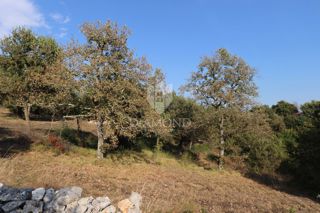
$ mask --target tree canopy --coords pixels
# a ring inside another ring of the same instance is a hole
[[[144,58],[135,58],[133,51],[128,48],[127,41],[129,34],[128,28],[120,27],[114,23],[110,21],[104,23],[99,22],[93,23],[86,23],[82,25],[81,30],[86,38],[86,44],[74,44],[70,46],[69,59],[68,57],[69,68],[73,70],[77,77],[81,94],[83,93],[87,95],[86,104],[90,109],[90,113],[94,116],[97,122],[98,140],[98,156],[103,157],[104,148],[111,149],[117,147],[119,141],[119,137],[123,136],[129,138],[136,136],[142,130],[140,125],[130,125],[136,120],[142,120],[150,117],[152,113],[147,101],[147,86],[149,73],[151,68]],[[104,130],[104,126],[108,127],[109,131],[108,135]],[[104,142],[106,138],[107,143]]]
[[[226,165],[250,173],[274,175],[279,174],[290,174],[294,181],[301,183],[311,191],[320,190],[319,158],[320,118],[320,101],[310,101],[300,106],[284,101],[280,101],[272,106],[258,104],[255,99],[258,95],[255,79],[256,71],[245,60],[223,48],[217,50],[214,55],[202,57],[196,71],[192,73],[191,77],[182,90],[190,93],[186,96],[177,94],[169,89],[165,77],[164,71],[152,67],[144,57],[138,57],[128,45],[129,30],[111,21],[84,23],[80,28],[86,40],[82,43],[73,40],[66,46],[61,46],[51,37],[37,35],[30,30],[22,27],[14,29],[10,35],[0,40],[0,104],[16,108],[23,108],[25,118],[30,130],[30,109],[45,108],[44,113],[50,111],[59,112],[65,118],[66,112],[73,111],[75,117],[84,117],[94,120],[96,127],[96,137],[97,158],[103,158],[107,153],[111,153],[129,144],[137,145],[142,142],[145,147],[152,148],[151,152],[167,151],[179,158],[186,156],[207,169],[210,163],[221,169]]]
[[[24,28],[15,28],[10,36],[1,39],[0,44],[0,48],[1,52],[0,57],[1,84],[4,100],[9,104],[13,104],[24,108],[25,118],[29,124],[30,110],[31,106],[35,105],[46,106],[57,103],[58,99],[62,100],[65,99],[68,94],[66,92],[66,88],[72,80],[72,76],[69,76],[62,64],[63,58],[63,53],[61,49],[54,39],[42,36],[36,36],[31,30]]]

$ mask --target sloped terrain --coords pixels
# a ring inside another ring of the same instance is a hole
[[[83,187],[85,195],[102,196],[105,192],[115,202],[129,196],[132,191],[138,191],[143,197],[142,206],[143,212],[280,212],[320,212],[320,204],[305,197],[300,197],[276,190],[247,178],[237,172],[231,171],[220,172],[214,171],[208,171],[189,162],[180,161],[165,154],[159,154],[156,159],[150,151],[120,153],[111,155],[103,160],[97,160],[93,149],[74,147],[66,154],[58,154],[44,145],[37,143],[46,138],[44,134],[51,122],[32,122],[35,130],[35,138],[27,139],[23,131],[24,121],[10,117],[2,109],[0,120],[0,147],[2,156],[0,160],[0,182],[17,187],[47,187],[60,188],[74,185]],[[52,125],[57,126],[61,124],[57,122]],[[37,141],[32,143],[29,141]]]

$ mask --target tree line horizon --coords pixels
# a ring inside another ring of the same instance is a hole
[[[151,144],[156,152],[162,150],[178,156],[189,154],[197,161],[215,161],[219,169],[223,169],[227,159],[237,159],[242,169],[259,174],[289,174],[307,190],[320,192],[320,177],[319,158],[320,146],[320,101],[310,101],[298,107],[285,101],[280,101],[271,107],[255,103],[258,92],[254,79],[256,71],[240,57],[232,54],[223,48],[216,50],[215,54],[203,57],[200,61],[197,70],[191,73],[190,79],[182,86],[181,91],[192,95],[188,97],[171,92],[172,100],[160,113],[148,101],[148,92],[156,92],[155,87],[161,82],[165,82],[165,76],[161,70],[150,65],[145,57],[136,57],[133,50],[126,46],[130,31],[125,27],[120,27],[113,21],[101,22],[83,23],[80,29],[86,40],[83,44],[73,40],[63,47],[59,45],[55,39],[49,37],[36,35],[29,29],[22,27],[15,28],[10,34],[0,40],[0,102],[6,107],[17,107],[23,110],[28,130],[31,134],[30,114],[34,108],[41,108],[52,117],[60,117],[71,113],[89,116],[96,121],[97,143],[97,157],[102,158],[110,152],[115,151],[124,146],[135,146],[142,139],[144,144]],[[142,123],[157,120],[174,119],[187,118],[192,122],[188,126],[141,125],[129,125],[133,118]]]

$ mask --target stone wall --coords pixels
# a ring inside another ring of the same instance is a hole
[[[132,192],[130,197],[119,202],[115,205],[107,196],[92,198],[94,197],[81,197],[82,189],[76,186],[63,188],[58,190],[41,188],[33,189],[19,189],[6,186],[0,183],[0,213],[6,212],[17,213],[21,212],[26,213],[92,213],[114,213],[118,212],[127,213],[141,213],[140,209],[141,195],[135,192]]]

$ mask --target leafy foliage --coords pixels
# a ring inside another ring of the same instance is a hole
[[[134,58],[133,53],[127,46],[127,41],[129,33],[126,27],[118,27],[118,25],[109,21],[105,23],[98,22],[96,23],[86,23],[82,25],[81,30],[86,38],[86,44],[71,44],[69,50],[69,56],[67,60],[70,69],[74,72],[77,77],[80,90],[79,93],[85,97],[85,102],[90,114],[94,117],[97,122],[98,142],[98,148],[97,153],[99,157],[103,157],[103,149],[113,149],[117,147],[119,143],[119,139],[124,137],[131,139],[138,135],[143,129],[144,125],[130,125],[137,120],[141,120],[156,116],[156,113],[151,110],[146,97],[146,85],[148,78],[148,73],[150,66],[146,63],[145,59],[138,59]],[[104,131],[104,125],[110,130],[107,135]],[[103,143],[106,137],[108,144]]]
[[[15,28],[10,36],[1,39],[0,44],[0,81],[1,93],[5,101],[9,104],[19,106],[24,108],[25,120],[29,121],[31,106],[36,105],[46,107],[56,108],[59,103],[67,101],[70,93],[70,89],[73,81],[72,77],[65,68],[62,63],[63,57],[63,53],[61,49],[54,39],[48,37],[36,36],[31,30],[23,28]]]
[[[222,107],[226,108],[236,106],[242,108],[252,103],[252,98],[257,95],[256,87],[253,81],[253,79],[255,72],[253,68],[246,64],[244,60],[236,56],[231,55],[226,49],[219,49],[213,57],[204,57],[199,65],[199,70],[193,73],[190,81],[187,87],[195,97],[198,100],[203,104],[207,106],[213,106],[217,108]]]
[[[209,133],[210,130],[207,125],[209,121],[207,116],[208,114],[204,108],[196,103],[194,100],[184,98],[180,96],[174,95],[173,100],[169,106],[166,110],[165,115],[170,119],[173,126],[172,134],[173,136],[173,143],[177,145],[178,153],[181,154],[187,150],[191,150],[192,145],[199,143],[205,143],[209,141],[208,139],[213,136]]]
[[[97,148],[97,157],[104,157],[104,153],[131,147],[155,147],[158,152],[160,147],[182,158],[194,159],[207,169],[211,169],[213,162],[218,161],[219,168],[222,168],[223,158],[236,159],[246,163],[246,171],[272,174],[276,172],[290,174],[306,188],[312,191],[320,190],[320,169],[319,165],[320,137],[320,101],[312,101],[299,107],[285,101],[280,101],[271,107],[257,105],[254,99],[258,94],[254,80],[255,70],[241,58],[231,54],[225,49],[218,49],[215,55],[204,57],[183,90],[191,93],[192,98],[177,95],[170,92],[165,93],[165,102],[160,111],[156,105],[157,85],[166,86],[165,77],[160,69],[153,70],[144,58],[138,58],[128,46],[129,30],[125,27],[121,27],[111,21],[82,24],[81,30],[86,40],[83,44],[73,41],[64,49],[52,38],[35,35],[31,30],[19,27],[13,30],[11,35],[0,40],[0,104],[6,104],[13,111],[20,115],[24,112],[25,119],[29,122],[30,113],[61,117],[68,114],[78,114],[95,119],[98,143],[95,135],[66,128],[61,131],[62,138],[50,134],[48,140],[51,146],[55,147],[60,154],[66,152],[70,149],[68,141],[76,145]],[[206,161],[211,161],[209,167]]]
[[[247,109],[253,103],[253,97],[257,96],[256,86],[253,80],[255,70],[248,65],[244,60],[237,56],[231,55],[227,50],[222,48],[217,51],[213,57],[204,57],[200,63],[198,71],[193,73],[191,78],[185,89],[191,92],[197,101],[207,108],[214,108],[218,110],[214,112],[219,114],[218,119],[219,117],[220,145],[220,154],[219,168],[222,169],[226,138],[225,133],[225,118],[229,108],[233,110],[237,108],[239,111]]]

